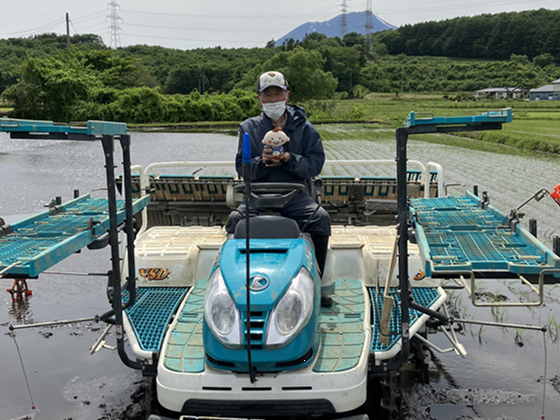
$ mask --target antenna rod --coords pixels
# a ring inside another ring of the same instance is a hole
[[[250,138],[248,133],[245,133],[244,136],[242,148],[242,174],[245,184],[245,203],[246,233],[246,326],[246,339],[248,363],[249,375],[251,383],[255,383],[255,376],[252,365],[251,344],[251,329],[250,316],[251,312],[250,307],[250,226],[249,222],[250,218],[251,177],[251,151]]]

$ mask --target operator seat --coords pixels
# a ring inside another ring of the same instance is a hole
[[[258,215],[250,218],[250,237],[256,239],[296,239],[301,237],[300,230],[296,220],[276,215]],[[237,223],[234,234],[234,239],[246,239],[246,219],[244,218]]]

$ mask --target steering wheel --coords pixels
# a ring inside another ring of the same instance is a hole
[[[251,201],[255,207],[266,209],[281,209],[295,197],[299,193],[306,190],[305,185],[297,183],[280,183],[275,182],[271,183],[251,183]],[[245,185],[243,184],[239,184],[234,187],[234,191],[246,195]]]

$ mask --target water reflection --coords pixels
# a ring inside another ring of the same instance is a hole
[[[30,303],[29,301],[31,297],[23,296],[21,299],[13,301],[9,310],[8,309],[8,314],[19,324],[29,324],[34,323],[33,314],[30,308]]]

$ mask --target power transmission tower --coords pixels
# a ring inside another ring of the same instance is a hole
[[[110,24],[109,28],[110,34],[110,48],[116,48],[120,47],[120,37],[121,29],[119,23],[122,22],[122,18],[118,14],[120,7],[116,0],[112,0],[109,4],[110,15],[106,17],[110,19]]]
[[[373,30],[373,23],[372,0],[367,0],[366,13],[366,18],[364,27],[365,29],[365,39],[366,45],[370,54],[372,54],[373,50],[373,38],[372,34]]]
[[[340,33],[340,38],[342,38],[347,32],[347,0],[342,0],[341,9]]]

